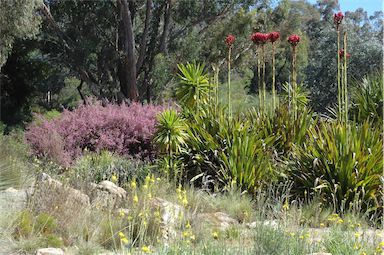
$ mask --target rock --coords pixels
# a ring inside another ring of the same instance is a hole
[[[41,248],[43,249],[38,249],[36,253],[36,255],[64,255],[64,251],[62,249],[58,248]]]
[[[27,195],[26,190],[18,190],[14,188],[10,187],[10,188],[0,192],[0,212],[2,213],[18,211],[22,210],[26,206],[27,200]]]
[[[184,216],[184,208],[181,206],[170,202],[160,198],[153,198],[150,202],[150,206],[153,211],[159,210],[161,220],[161,224],[162,238],[167,240],[168,239],[172,239],[176,237],[177,233],[176,229],[180,222],[180,218]]]
[[[67,186],[45,174],[41,174],[35,184],[34,191],[31,197],[31,205],[34,211],[38,213],[48,213],[57,219],[60,224],[70,224],[72,223],[77,224],[81,218],[87,216],[90,211],[90,200],[88,196],[80,191]]]
[[[253,229],[257,228],[257,226],[261,225],[270,227],[274,229],[277,229],[278,227],[278,222],[274,220],[268,221],[270,220],[265,220],[267,221],[257,221],[249,223],[246,224],[247,227],[251,229]]]
[[[114,209],[122,206],[122,205],[125,200],[127,193],[124,189],[109,181],[103,181],[98,184],[91,184],[88,193],[91,201],[92,207],[108,209]]]
[[[216,212],[214,213],[201,213],[197,215],[195,220],[198,222],[203,222],[211,227],[220,229],[221,230],[225,230],[229,227],[235,225],[239,223],[236,219],[231,218],[228,214],[221,212]]]

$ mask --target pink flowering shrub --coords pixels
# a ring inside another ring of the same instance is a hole
[[[67,166],[71,164],[73,160],[82,155],[84,149],[97,152],[106,150],[120,154],[138,157],[147,157],[153,155],[154,151],[151,141],[153,135],[155,131],[156,115],[165,108],[161,106],[134,104],[128,105],[124,104],[120,105],[109,104],[104,107],[98,103],[94,103],[89,105],[81,106],[73,111],[66,110],[57,118],[49,120],[42,117],[38,116],[36,121],[30,124],[26,131],[25,136],[27,141],[31,146],[34,154],[39,157],[46,157],[62,165]]]

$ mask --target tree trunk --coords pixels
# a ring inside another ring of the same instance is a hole
[[[161,39],[160,48],[160,52],[166,55],[168,54],[167,40],[168,38],[170,27],[171,22],[172,4],[172,0],[167,0],[165,7],[164,18],[164,24],[163,31]]]
[[[132,19],[131,14],[127,0],[117,0],[120,18],[118,26],[119,32],[118,45],[119,49],[120,57],[118,68],[119,77],[121,90],[125,97],[126,97],[133,101],[138,101],[138,91],[136,81],[136,67],[134,49],[134,37],[132,23]]]
[[[144,30],[142,34],[140,45],[140,50],[137,62],[136,68],[137,72],[137,77],[141,71],[143,64],[145,56],[147,43],[147,39],[149,31],[149,26],[151,17],[152,1],[153,0],[147,0],[146,5],[146,14],[145,19]]]

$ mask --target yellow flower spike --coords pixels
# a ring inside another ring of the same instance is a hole
[[[361,235],[361,233],[357,232],[353,234],[355,235],[354,236],[357,238],[359,238]]]
[[[126,245],[127,243],[128,245],[128,239],[125,237],[124,237],[120,239],[122,243]]]
[[[145,183],[148,184],[151,180],[151,178],[148,174],[145,179]]]
[[[148,189],[148,185],[146,184],[144,184],[143,187],[143,189],[147,190]]]
[[[131,187],[134,191],[137,187],[137,184],[135,180],[134,180],[132,181],[131,182]]]
[[[304,239],[304,237],[305,236],[301,235],[300,234],[299,239]]]
[[[344,222],[344,220],[343,219],[339,219],[338,222],[340,224]]]
[[[367,255],[367,253],[363,252],[361,252],[360,255]]]
[[[138,203],[138,196],[136,195],[134,195],[133,200],[134,203]]]
[[[155,178],[153,174],[152,173],[151,179],[151,183],[155,183]]]
[[[380,247],[384,248],[384,242],[380,242],[379,245]]]
[[[215,232],[212,232],[212,236],[214,239],[218,239],[219,235],[217,231],[213,231]]]
[[[125,236],[123,232],[118,232],[118,235],[120,238],[124,238]]]
[[[146,246],[143,246],[141,249],[142,252],[147,253],[147,254],[151,252],[150,247]]]
[[[116,175],[112,175],[111,178],[111,182],[116,183],[117,181],[117,176]]]
[[[120,217],[124,217],[125,215],[126,214],[122,211],[120,211],[119,214]]]
[[[184,197],[182,201],[183,206],[187,206],[188,205],[188,201],[186,197]]]

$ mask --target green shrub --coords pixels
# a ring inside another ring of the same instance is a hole
[[[352,104],[350,110],[351,115],[359,122],[363,122],[368,119],[374,122],[382,123],[383,119],[383,109],[384,105],[383,102],[384,98],[383,89],[383,84],[382,73],[377,72],[366,77],[360,82],[355,82],[352,91],[351,98]]]
[[[380,190],[383,161],[383,149],[382,145],[383,141],[379,130],[371,126],[369,122],[364,123],[356,126],[352,124],[347,127],[343,124],[332,122],[330,123],[320,123],[318,127],[311,128],[309,138],[305,141],[303,146],[298,146],[294,147],[294,152],[292,161],[290,165],[290,177],[294,183],[293,191],[300,197],[311,196],[319,196],[322,200],[323,204],[328,204],[333,205],[336,211],[342,211],[346,209],[377,211],[381,208]]]
[[[129,159],[112,153],[107,151],[104,151],[100,153],[89,153],[77,160],[74,166],[67,173],[70,177],[74,186],[79,185],[79,179],[83,182],[94,182],[98,183],[104,180],[112,180],[112,175],[117,178],[116,182],[121,185],[126,183],[135,178],[142,181],[150,171],[150,166],[146,162],[135,159]]]

